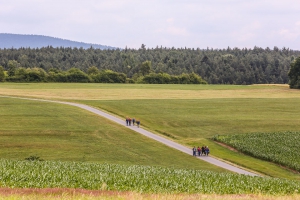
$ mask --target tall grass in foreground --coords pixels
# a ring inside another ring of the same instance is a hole
[[[210,194],[214,193],[219,194],[274,194],[279,195],[300,193],[300,182],[280,179],[256,177],[225,173],[216,173],[207,171],[195,170],[181,170],[157,167],[139,166],[128,166],[108,164],[83,163],[52,161],[24,161],[0,160],[0,187],[21,188],[80,188],[96,190],[107,190],[130,191],[149,193],[203,193]]]
[[[246,154],[265,160],[273,162],[287,167],[296,170],[300,173],[300,161],[299,148],[300,132],[291,132],[285,131],[287,132],[263,133],[254,133],[234,135],[219,136],[215,136],[213,139],[227,144]]]

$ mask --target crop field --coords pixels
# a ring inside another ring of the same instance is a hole
[[[300,159],[299,150],[300,132],[276,132],[274,133],[263,133],[241,134],[237,135],[217,136],[214,137],[215,140],[225,143],[246,154],[265,160],[271,161],[295,170],[300,172]]]
[[[116,84],[59,84],[55,83],[33,84],[21,84],[5,83],[0,85],[0,95],[17,96],[68,101],[86,104],[109,112],[121,118],[128,116],[140,119],[142,127],[189,147],[195,146],[210,145],[211,155],[272,177],[286,178],[282,179],[248,177],[226,173],[218,174],[223,170],[187,155],[180,153],[139,135],[100,117],[83,110],[69,106],[50,103],[4,98],[0,98],[0,133],[0,158],[13,159],[4,163],[15,162],[14,166],[26,164],[43,163],[50,166],[52,162],[59,166],[72,165],[73,170],[69,170],[74,179],[67,178],[68,172],[58,176],[58,183],[48,177],[52,168],[38,177],[54,185],[46,185],[41,181],[34,187],[35,182],[31,180],[32,187],[42,188],[53,187],[68,187],[112,190],[157,193],[196,193],[278,195],[294,194],[299,195],[299,174],[281,167],[271,162],[265,161],[228,149],[210,139],[215,135],[225,136],[261,133],[288,132],[299,132],[300,110],[299,104],[300,98],[300,90],[290,90],[287,85],[262,85],[242,86],[220,85],[160,85]],[[126,174],[112,172],[118,176],[112,175],[105,180],[96,175],[87,175],[95,169],[88,166],[95,166],[100,170],[103,165],[113,170],[117,168]],[[7,181],[0,187],[24,187],[9,185],[15,182],[21,183],[27,180],[24,176],[12,175],[10,179],[16,181]],[[35,162],[16,161],[34,154],[47,161]],[[158,177],[151,181],[145,169],[149,170]],[[73,172],[86,173],[86,179],[76,176]],[[162,178],[162,171],[166,174],[170,173],[171,180]],[[136,177],[140,181],[128,180],[127,176]],[[45,166],[39,166],[40,170],[49,169]],[[211,170],[211,172],[205,171],[196,171],[192,169]],[[31,170],[32,177],[39,172]],[[98,184],[92,185],[93,180],[98,180]],[[85,171],[75,167],[84,166]],[[129,170],[134,168],[136,176]],[[150,183],[157,186],[150,187]],[[172,182],[172,177],[176,182]]]
[[[15,161],[2,159],[0,162],[0,172],[1,178],[0,183],[0,187],[23,188],[76,188],[97,190],[130,191],[145,193],[180,193],[223,194],[264,194],[275,195],[296,194],[300,194],[300,182],[288,180],[269,178],[254,177],[229,173],[216,173],[207,171],[195,170],[173,169],[160,167],[140,166],[130,166],[111,164],[103,164],[75,162],[45,161]]]
[[[130,164],[140,165],[161,166],[187,169],[198,169],[218,171],[225,171],[219,168],[180,152],[174,150],[132,131],[103,118],[76,107],[58,104],[0,97],[0,158],[23,160],[31,156],[36,156],[46,160],[53,160],[70,161],[110,163],[132,165]]]

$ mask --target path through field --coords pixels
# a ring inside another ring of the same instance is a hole
[[[112,115],[94,108],[83,104],[59,101],[47,100],[40,99],[26,98],[17,97],[5,96],[0,96],[0,97],[15,98],[28,100],[39,101],[50,102],[64,104],[78,107],[84,109],[101,116],[132,130],[141,134],[145,136],[155,140],[180,151],[188,154],[192,156],[192,148],[188,148],[184,146],[172,141],[160,136],[150,132],[142,128],[138,128],[137,126],[126,126],[125,119],[121,119],[116,117]],[[237,173],[242,174],[253,176],[258,176],[257,174],[250,172],[232,165],[228,164],[224,162],[209,156],[199,156],[194,158],[197,159],[195,158],[201,159],[207,162],[220,167]]]

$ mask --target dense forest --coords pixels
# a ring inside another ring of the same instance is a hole
[[[91,69],[102,71],[115,72],[119,74],[124,74],[126,78],[135,81],[141,77],[150,76],[154,80],[159,76],[175,76],[178,81],[182,76],[189,75],[195,78],[195,75],[199,76],[210,84],[251,84],[274,83],[289,83],[288,73],[290,68],[291,62],[300,56],[300,52],[286,48],[280,49],[276,47],[272,49],[255,47],[252,49],[243,48],[211,49],[172,48],[158,47],[150,49],[143,45],[138,49],[113,49],[103,50],[91,48],[87,49],[79,48],[54,48],[50,46],[42,48],[38,48],[0,49],[0,65],[5,71],[9,72],[12,68],[16,69],[20,68],[24,69],[39,68],[50,74],[79,69],[83,73],[91,74]]]

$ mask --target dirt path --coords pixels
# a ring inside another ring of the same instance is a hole
[[[143,135],[150,138],[162,143],[168,146],[190,155],[192,155],[192,149],[186,147],[182,145],[155,134],[152,133],[142,128],[139,128],[135,126],[126,126],[125,119],[123,120],[107,113],[86,105],[82,104],[67,102],[60,101],[46,100],[41,99],[25,98],[18,97],[4,96],[0,96],[1,97],[22,99],[36,101],[40,101],[56,103],[64,104],[78,107],[86,110],[106,118],[125,127],[130,129]],[[208,156],[198,156],[200,157],[195,157],[197,158],[205,161],[212,164],[223,168],[237,173],[242,174],[253,176],[260,176],[256,174],[237,167],[221,161],[212,157]]]

